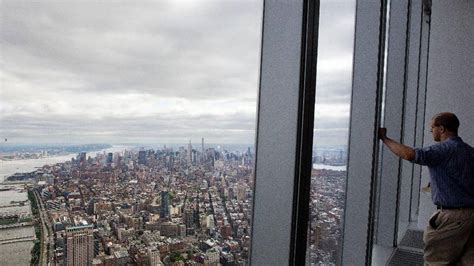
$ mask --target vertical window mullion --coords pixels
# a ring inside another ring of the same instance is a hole
[[[377,129],[380,122],[381,97],[383,74],[383,62],[385,31],[385,23],[386,1],[365,1],[359,0],[356,5],[356,18],[353,67],[353,74],[350,122],[346,195],[346,208],[344,214],[342,265],[363,265],[370,264],[372,251],[374,200],[374,194],[376,186],[377,160],[378,148]]]
[[[301,95],[302,47],[307,47],[303,43],[303,18],[306,10],[305,1],[301,0],[293,1],[265,1],[264,6],[259,98],[258,107],[256,143],[255,188],[253,204],[253,210],[251,254],[251,265],[278,265],[288,262],[294,251],[291,245],[294,234],[294,203],[297,169],[299,169],[298,153],[299,137]]]
[[[313,141],[314,117],[317,70],[319,16],[320,0],[314,1],[305,1],[305,13],[303,18],[301,63],[300,94],[298,109],[299,109],[296,148],[296,156],[295,181],[293,203],[293,216],[291,245],[290,264],[297,265],[301,265],[305,264],[305,258],[307,250],[307,245],[310,195],[311,186],[312,153]]]

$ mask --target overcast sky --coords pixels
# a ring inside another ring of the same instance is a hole
[[[41,1],[1,0],[1,43],[0,138],[8,138],[8,143],[186,143],[190,138],[197,144],[203,136],[210,143],[239,143],[250,144],[254,142],[259,73],[262,8],[262,1],[238,0],[234,1],[212,0],[129,1],[69,0]],[[328,144],[345,144],[348,124],[351,76],[354,15],[354,1],[340,0],[330,4],[322,3],[321,10],[316,126],[315,134],[317,142]]]

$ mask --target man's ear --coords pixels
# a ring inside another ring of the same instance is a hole
[[[441,133],[445,133],[446,132],[446,128],[444,126],[440,125],[439,128],[439,129]]]

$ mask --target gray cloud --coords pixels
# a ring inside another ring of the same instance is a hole
[[[352,78],[352,57],[355,16],[354,18],[355,1],[343,0],[337,1],[321,1],[318,47],[318,65],[314,133],[313,140],[314,146],[337,145],[347,145],[348,141],[349,114]]]
[[[2,15],[2,48],[6,52],[3,57],[6,66],[4,70],[14,75],[31,79],[47,86],[50,80],[58,78],[70,83],[56,89],[63,90],[88,90],[100,93],[112,93],[136,91],[165,96],[193,98],[226,97],[242,95],[256,95],[261,7],[256,2],[228,2],[221,4],[217,1],[203,1],[204,7],[196,9],[183,9],[187,2],[175,6],[169,3],[149,1],[132,5],[118,2],[107,3],[95,2],[85,2],[69,3],[64,2],[32,3],[27,2],[15,3],[10,1],[5,4],[7,10]]]
[[[350,103],[350,99],[352,76],[352,57],[355,16],[354,18],[355,1],[343,0],[336,1],[321,1],[318,47],[318,66],[316,103],[335,103],[339,104],[344,103],[348,105]]]
[[[79,117],[56,117],[55,120],[41,118],[33,120],[28,116],[14,116],[2,118],[3,132],[11,142],[27,142],[32,139],[48,142],[74,143],[87,141],[91,142],[140,143],[182,143],[189,139],[200,140],[203,136],[209,141],[215,143],[229,142],[234,143],[246,143],[254,139],[255,127],[252,117],[239,114],[225,116],[201,115],[192,117],[176,115],[167,115],[156,117],[145,117],[132,119],[107,117],[99,119],[86,119]]]
[[[22,142],[169,142],[180,143],[190,138],[202,138],[213,139],[217,142],[250,143],[254,142],[262,10],[262,1],[219,1],[215,0],[193,1],[100,1],[96,0],[68,1],[3,0],[0,19],[1,69],[2,86],[0,92],[0,134]],[[341,0],[335,2],[323,1],[320,28],[317,103],[324,105],[316,115],[316,130],[322,131],[347,127],[348,106],[350,97],[350,86],[353,19],[354,2]],[[337,104],[329,109],[326,103]]]

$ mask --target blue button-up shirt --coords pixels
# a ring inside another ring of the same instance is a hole
[[[463,142],[460,137],[451,137],[437,144],[427,147],[419,149],[415,149],[415,158],[413,162],[419,164],[428,166],[431,184],[432,198],[433,202],[437,205],[441,205],[447,207],[474,207],[474,148]]]

